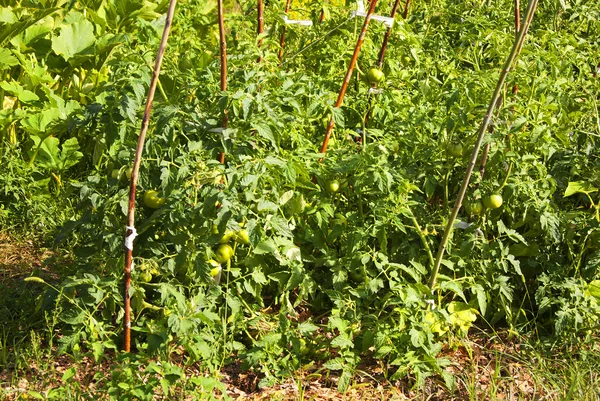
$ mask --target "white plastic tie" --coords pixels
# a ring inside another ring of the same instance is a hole
[[[431,310],[435,310],[436,307],[435,302],[433,299],[426,299],[425,302],[430,305]]]
[[[475,223],[468,223],[463,221],[457,220],[454,224],[455,227],[465,230],[472,226]],[[483,231],[479,228],[474,229],[477,238],[481,237],[484,235]]]
[[[313,21],[311,20],[292,20],[287,17],[288,16],[284,16],[283,19],[285,24],[293,24],[303,26],[311,26],[313,25]]]
[[[131,234],[125,238],[125,247],[130,250],[133,250],[133,242],[136,236],[138,235],[136,230],[135,227],[131,226],[127,226],[125,227],[129,230],[131,230]]]
[[[370,19],[384,23],[385,26],[390,29],[392,28],[395,21],[394,18],[377,15],[372,15]],[[357,16],[361,17],[366,18],[367,14],[365,8],[365,6],[362,0],[357,0],[357,11],[352,12],[352,18]]]
[[[212,128],[208,131],[210,132],[217,133],[221,133],[225,130],[224,129],[223,127],[217,127],[216,128]]]
[[[368,94],[379,94],[383,93],[383,89],[379,88],[375,88],[371,87],[368,91]]]

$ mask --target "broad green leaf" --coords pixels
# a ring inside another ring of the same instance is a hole
[[[15,23],[18,20],[12,10],[12,7],[0,7],[0,23],[11,24]]]
[[[9,82],[3,81],[5,82],[0,82],[0,87],[6,91],[18,97],[21,102],[27,103],[37,101],[40,99],[35,93],[25,89],[16,81]]]
[[[47,131],[47,127],[53,122],[58,119],[60,115],[60,111],[56,108],[52,108],[34,114],[30,114],[25,118],[21,120],[21,126],[29,133],[44,138],[51,134]]]
[[[593,280],[595,281],[591,281],[588,285],[588,290],[591,296],[592,295],[599,303],[600,301],[600,280]]]
[[[35,156],[35,162],[40,166],[45,169],[53,171],[63,171],[75,165],[84,155],[79,151],[79,145],[76,138],[70,138],[63,143],[62,148],[59,146],[60,142],[58,138],[51,136],[47,137],[42,141],[39,136],[33,135],[31,137],[34,141],[35,146],[37,147],[37,153]],[[32,157],[35,154],[36,150],[32,150]]]
[[[58,36],[52,39],[52,50],[56,53],[63,56],[67,61],[78,55],[90,53],[95,42],[94,27],[92,23],[86,20],[74,23],[62,27]]]
[[[588,194],[594,192],[599,189],[595,187],[589,182],[585,181],[577,181],[575,182],[569,182],[564,194],[564,197],[567,197],[577,193],[581,193]]]
[[[17,58],[13,56],[12,52],[8,49],[2,48],[0,48],[0,70],[4,70],[19,64]]]

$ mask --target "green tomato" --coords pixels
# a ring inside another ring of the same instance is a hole
[[[223,244],[219,246],[215,252],[215,260],[220,263],[226,263],[233,257],[234,253],[234,251],[232,247],[228,244]]]
[[[486,208],[491,209],[496,209],[500,207],[503,203],[503,199],[501,195],[497,193],[493,193],[493,194],[483,198],[483,203]]]
[[[153,277],[151,273],[149,272],[141,272],[139,275],[140,281],[144,282],[145,283],[149,283],[152,279]]]
[[[375,67],[373,67],[368,70],[367,75],[367,79],[369,83],[373,84],[377,84],[381,82],[384,78],[384,72],[379,69]]]
[[[146,191],[143,197],[143,201],[146,206],[153,209],[157,209],[164,205],[166,203],[166,199],[158,196],[158,192],[154,190],[149,190],[147,191]]]
[[[340,188],[340,184],[338,180],[333,180],[328,183],[328,188],[329,192],[333,193],[337,192]]]
[[[479,215],[483,212],[484,208],[484,206],[481,200],[476,200],[472,202],[466,202],[465,205],[465,209],[469,215]]]
[[[125,172],[125,174],[128,180],[131,180],[133,169],[131,166],[130,168],[128,168]]]
[[[114,179],[119,179],[120,177],[120,169],[113,169],[111,173],[111,177]]]
[[[226,230],[226,231],[223,236],[219,241],[220,244],[226,244],[230,242],[234,237],[235,236],[235,232],[231,230]]]
[[[211,277],[217,281],[217,276],[219,276],[222,270],[221,264],[215,260],[211,259],[206,262],[212,267],[212,268],[210,272]]]
[[[447,145],[446,151],[449,156],[458,158],[462,156],[463,154],[463,148],[462,144],[458,143],[451,143]]]
[[[242,229],[235,234],[235,241],[239,243],[240,244],[247,245],[250,243],[248,231],[246,229]]]

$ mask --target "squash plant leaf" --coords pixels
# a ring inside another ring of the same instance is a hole
[[[93,24],[87,20],[83,20],[65,26],[61,28],[59,36],[52,39],[52,50],[56,53],[63,56],[68,61],[78,55],[92,54],[91,52],[95,43],[94,28]]]

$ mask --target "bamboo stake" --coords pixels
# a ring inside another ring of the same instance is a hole
[[[154,69],[149,88],[134,160],[130,185],[127,222],[127,228],[125,238],[125,267],[124,272],[125,276],[124,301],[124,351],[130,352],[131,348],[130,344],[131,340],[131,313],[130,300],[131,272],[133,248],[133,240],[136,236],[134,225],[134,214],[137,182],[146,133],[148,128],[150,114],[163,58],[171,26],[176,4],[176,0],[170,0],[169,8],[167,14],[164,28],[155,63]]]
[[[218,0],[218,17],[219,23],[220,45],[220,59],[221,63],[220,78],[220,87],[222,92],[226,91],[227,87],[227,62],[226,41],[224,21],[223,0]],[[227,128],[228,120],[228,115],[226,108],[222,119],[222,126],[224,129]],[[219,158],[220,163],[223,164],[225,163],[225,149],[220,153]]]
[[[520,15],[520,0],[514,0],[515,29],[515,41],[518,37],[521,24]],[[490,143],[486,144],[482,153],[480,164],[480,176],[483,180],[485,173],[485,169],[489,152],[490,147]],[[515,94],[518,92],[518,86],[515,82],[512,89],[512,93]],[[500,110],[502,102],[503,101],[499,100],[496,109]],[[492,125],[490,129],[490,134],[493,135],[494,129]]]
[[[386,49],[390,34],[391,34],[391,27],[387,28],[387,29],[383,39],[382,46],[379,55],[378,61],[378,65],[379,69],[381,69],[383,65],[383,61],[385,56]],[[393,18],[395,17],[399,4],[400,0],[395,0],[392,10],[389,17]]]
[[[403,14],[403,19],[407,19],[409,9],[410,5],[410,0],[407,0]]]
[[[368,26],[378,0],[372,0],[363,24],[357,43],[341,88],[335,105],[336,108],[341,107],[348,86],[360,51],[360,49],[365,38]],[[328,124],[320,153],[326,153],[329,141],[334,124],[334,120],[332,115]]]
[[[281,64],[283,56],[284,50],[285,41],[286,27],[285,22],[282,28],[282,31],[280,39],[280,47],[278,56],[280,64]],[[285,13],[286,17],[289,12],[290,7],[291,3],[291,0],[287,0],[285,7]]]
[[[526,11],[526,21],[518,36],[504,65],[485,116],[478,131],[478,137],[473,150],[465,176],[457,197],[455,204],[445,228],[428,284],[430,289],[434,288],[445,251],[455,221],[462,204],[471,177],[475,166],[480,148],[489,125],[497,102],[500,96],[506,78],[519,52],[523,45],[526,34],[534,15],[538,0],[529,0],[528,7]]]
[[[389,37],[391,33],[391,27],[387,29],[382,42],[382,46],[379,53],[377,67],[382,70],[386,50]],[[365,141],[366,137],[366,133],[364,131],[365,130],[369,120],[373,101],[369,92],[368,99],[368,109],[364,117],[363,121],[363,145],[366,145]],[[399,0],[395,0],[390,16],[391,18],[395,17],[399,4]],[[373,88],[377,87],[377,83],[372,85]]]
[[[258,0],[257,5],[257,17],[258,21],[257,28],[257,33],[259,37],[258,45],[259,49],[262,45],[263,39],[259,36],[263,34],[264,30],[264,13],[263,0]],[[261,62],[263,57],[259,55],[257,62]]]
[[[319,21],[317,22],[322,23],[324,21],[325,17],[324,7],[323,9],[322,7],[321,12],[319,17]],[[328,0],[325,0],[325,4],[329,3],[328,2]]]

